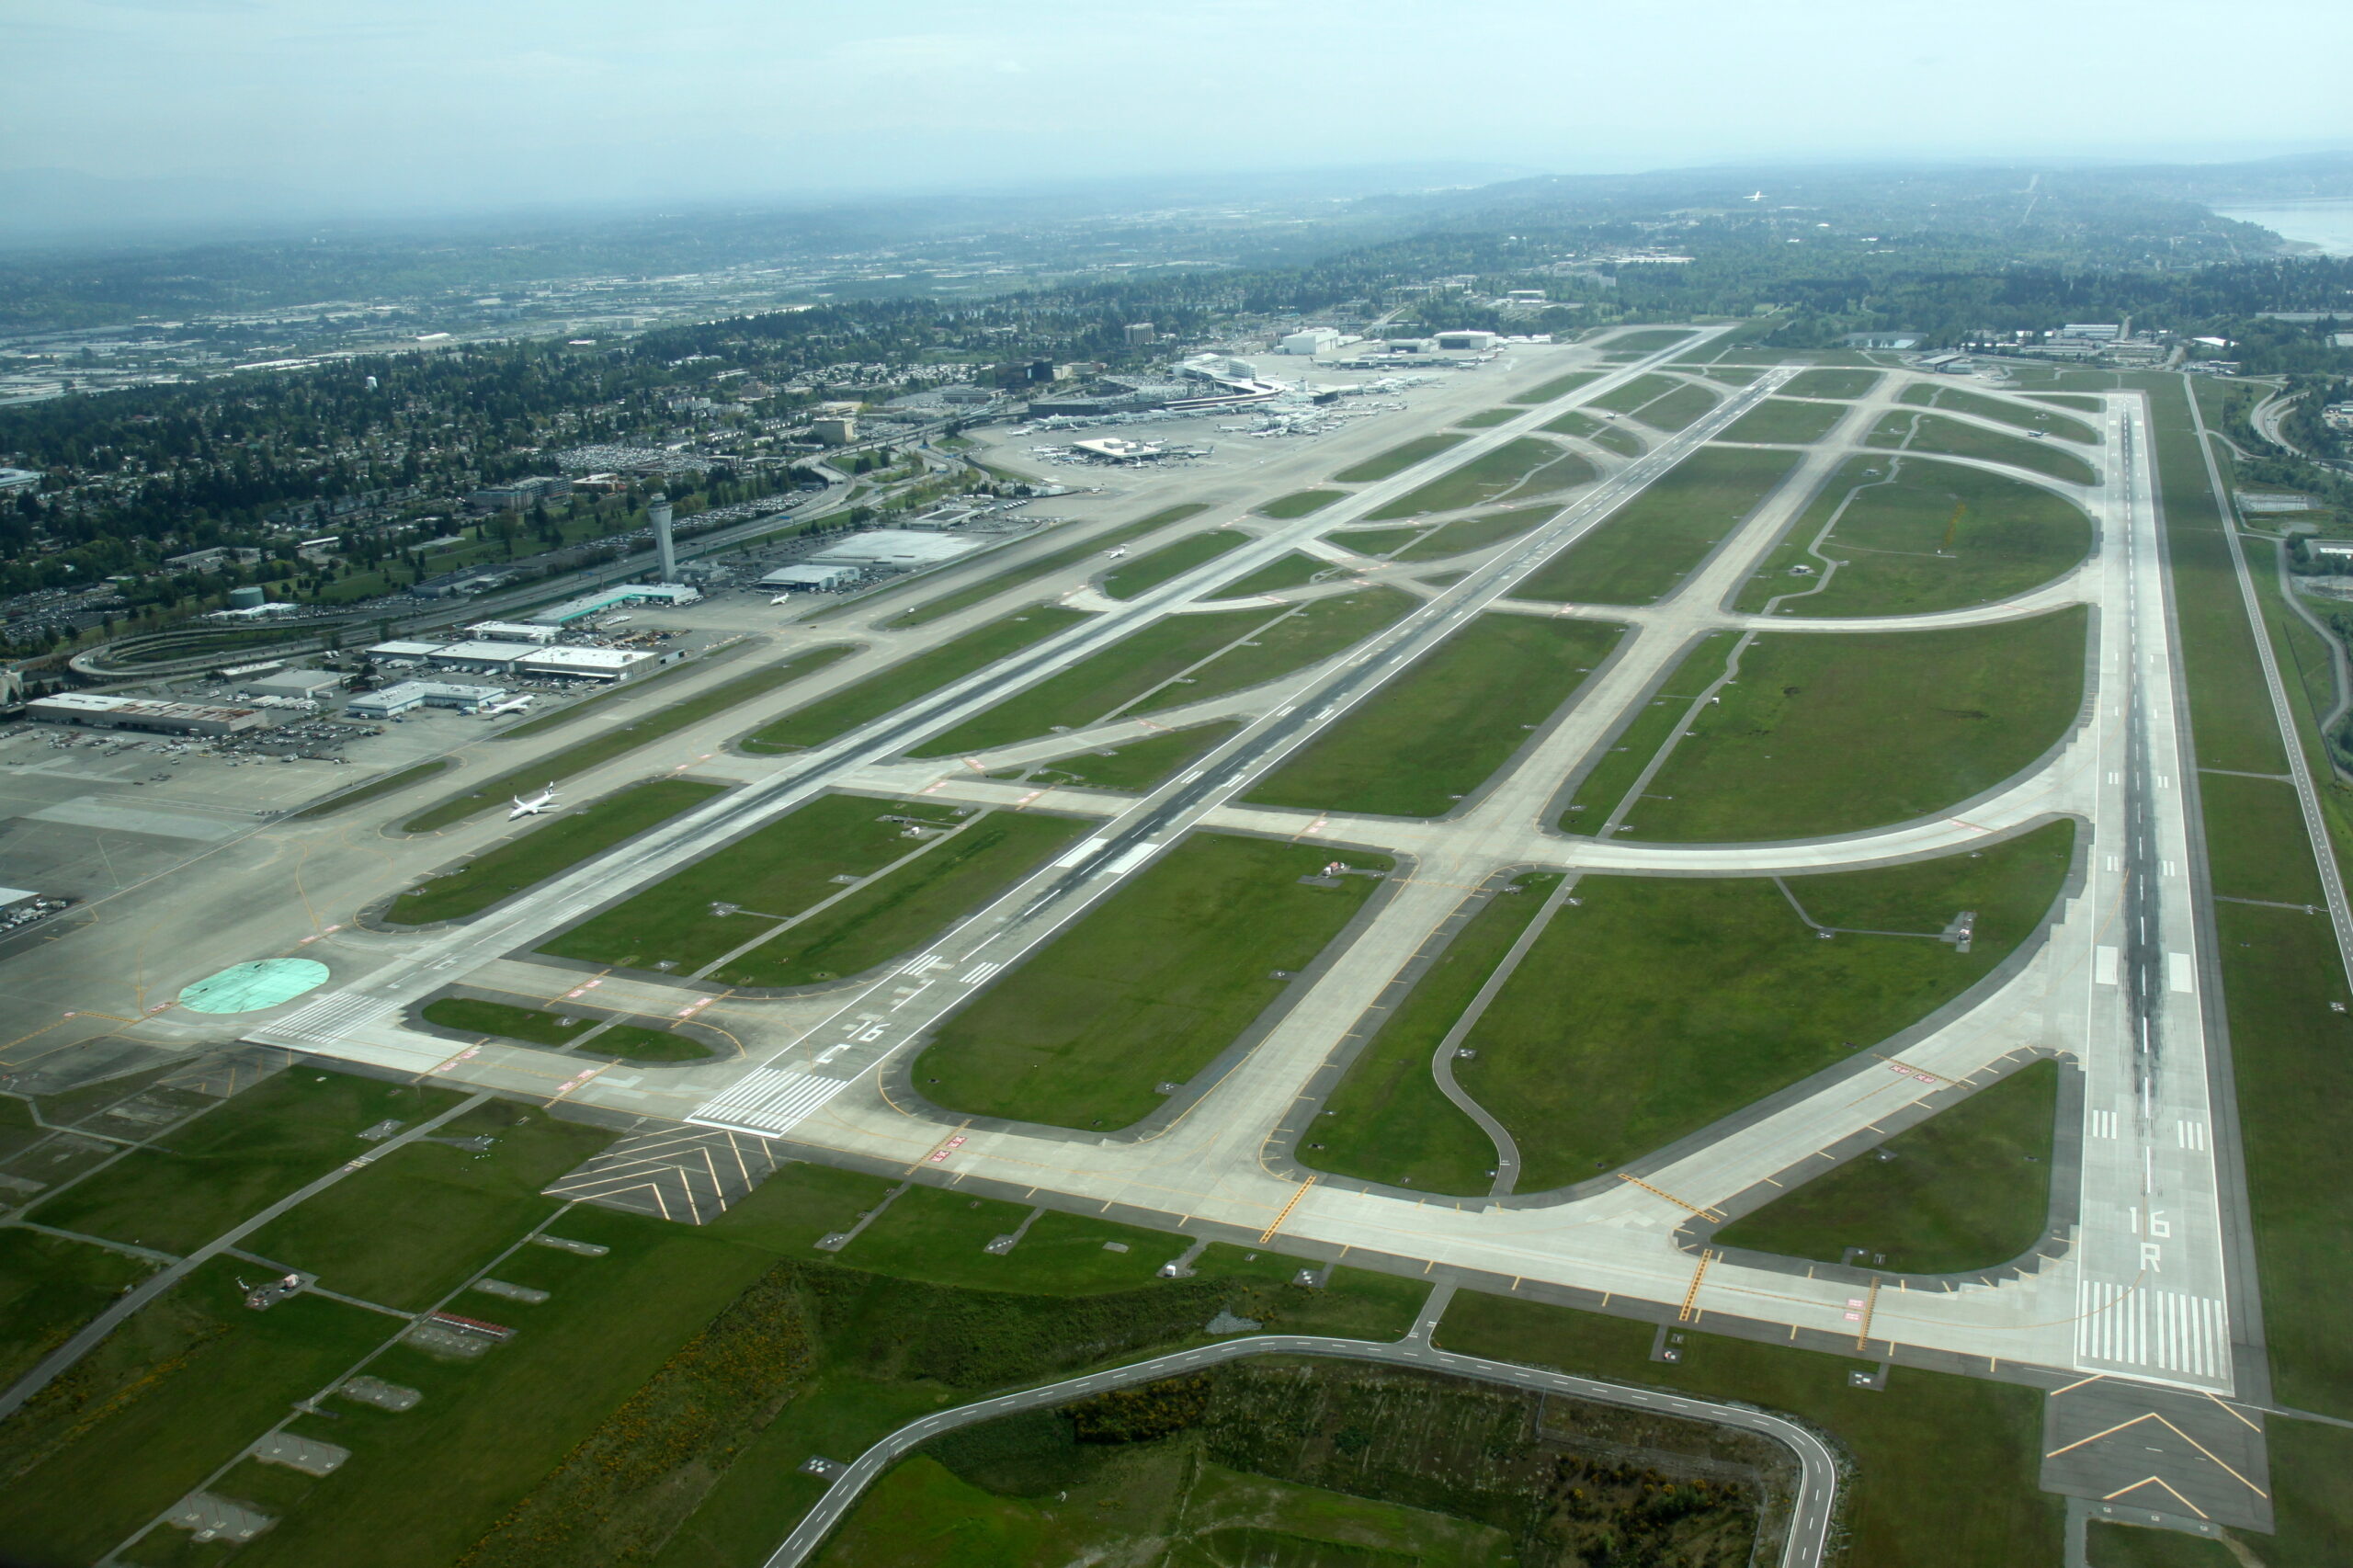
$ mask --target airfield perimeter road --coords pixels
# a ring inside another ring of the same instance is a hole
[[[1383,1267],[1441,1267],[1492,1281],[1563,1287],[1842,1340],[1874,1357],[1910,1346],[1993,1366],[2067,1368],[2229,1396],[2255,1347],[2234,1331],[2251,1279],[2231,1267],[2211,1111],[2187,801],[2190,798],[2143,401],[2107,397],[2096,486],[2035,479],[2091,512],[2099,541],[2084,567],[2011,602],[1919,618],[1762,620],[1723,608],[1836,466],[1856,453],[1905,377],[1851,403],[1828,435],[1677,590],[1642,608],[1543,605],[1511,597],[1519,581],[1787,380],[1772,369],[1631,463],[1611,462],[1566,508],[1343,656],[1259,691],[1245,729],[1192,770],[1142,798],[988,781],[994,756],[929,766],[892,761],[907,748],[1273,560],[1424,483],[1691,349],[1689,343],[1624,365],[1304,520],[1256,527],[1254,541],[826,746],[777,762],[730,761],[745,788],[466,926],[428,933],[350,932],[309,952],[330,960],[337,985],[250,1028],[246,1039],[466,1085],[780,1138],[801,1152],[1261,1236]],[[1969,996],[1890,1044],[1888,1062],[1856,1060],[1629,1167],[1644,1181],[1498,1200],[1447,1199],[1302,1175],[1283,1160],[1311,1084],[1388,983],[1472,890],[1509,868],[1762,875],[1961,852],[2063,815],[2084,824],[2084,883],[2063,900],[2045,936]],[[1768,628],[1777,635],[1990,623],[2081,603],[2097,609],[2083,720],[2034,767],[1943,814],[1803,844],[1685,845],[1569,838],[1547,821],[1558,787],[1708,630]],[[586,1064],[558,1085],[542,1051],[454,1042],[409,1027],[408,1006],[470,975],[544,995],[584,978],[528,958],[545,935],[829,787],[1096,816],[1104,824],[1055,864],[845,1002],[757,1002],[641,974],[610,977],[652,1007],[725,1013],[751,1048],[748,1061],[654,1073]],[[1365,920],[1247,1051],[1233,1051],[1135,1131],[1106,1136],[961,1118],[892,1098],[888,1085],[937,1022],[1197,826],[1270,834],[1402,858]],[[1941,1088],[2036,1052],[2080,1061],[2086,1079],[2079,1220],[2067,1252],[2021,1275],[1863,1293],[1850,1274],[1705,1260],[1677,1236],[1690,1211],[1767,1191]],[[1249,785],[1474,616],[1492,611],[1618,620],[1632,636],[1502,774],[1441,820],[1350,818],[1239,804]],[[131,1038],[195,1039],[176,1017],[129,1028]],[[1058,740],[1073,751],[1106,738],[1081,731]]]
[[[1837,1503],[1839,1463],[1820,1436],[1805,1426],[1746,1406],[1698,1400],[1438,1350],[1419,1335],[1387,1343],[1315,1336],[1267,1335],[1231,1340],[968,1404],[922,1417],[883,1437],[829,1478],[828,1489],[764,1563],[764,1568],[796,1568],[817,1549],[875,1479],[911,1449],[947,1431],[1028,1410],[1048,1408],[1102,1392],[1248,1358],[1285,1355],[1352,1359],[1442,1373],[1530,1391],[1673,1415],[1758,1433],[1789,1448],[1801,1465],[1800,1486],[1779,1562],[1782,1568],[1814,1568],[1823,1562]]]

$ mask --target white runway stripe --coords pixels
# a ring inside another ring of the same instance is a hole
[[[765,1068],[755,1070],[722,1094],[703,1103],[685,1119],[690,1124],[747,1132],[761,1137],[781,1136],[847,1087],[848,1080],[802,1072],[786,1072]]]

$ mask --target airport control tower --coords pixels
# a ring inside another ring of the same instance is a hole
[[[658,556],[658,581],[666,584],[677,582],[677,576],[672,529],[672,507],[665,494],[657,492],[650,498],[649,514],[654,529]]]

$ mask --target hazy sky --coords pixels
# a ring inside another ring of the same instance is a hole
[[[0,169],[61,168],[112,177],[225,177],[400,205],[1040,182],[1110,175],[1467,159],[1576,173],[1768,157],[1997,154],[2220,156],[2353,144],[2353,95],[2344,85],[2353,24],[2348,0],[0,0],[10,62],[0,110]]]

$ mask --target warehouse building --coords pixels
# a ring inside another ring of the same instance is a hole
[[[938,532],[885,528],[858,533],[829,545],[807,557],[810,564],[908,569],[930,566],[956,560],[981,548],[978,541]]]
[[[481,674],[507,675],[519,660],[526,658],[533,652],[532,645],[509,642],[467,641],[442,647],[428,655],[427,661],[436,667]]]
[[[88,727],[217,737],[266,726],[268,716],[260,709],[178,703],[88,693],[63,693],[31,701],[27,708],[28,716],[38,722]]]
[[[513,665],[517,675],[559,679],[578,679],[616,682],[633,678],[646,671],[680,661],[683,653],[660,653],[638,650],[562,646],[529,652]]]
[[[545,644],[553,642],[560,633],[554,626],[497,621],[489,621],[468,626],[465,630],[469,638],[486,641]]]
[[[834,592],[853,585],[863,575],[858,568],[847,565],[793,564],[768,573],[758,581],[762,588],[779,592],[794,591]]]
[[[424,662],[446,645],[441,642],[397,640],[372,645],[364,651],[369,658],[383,662],[415,664]]]
[[[530,617],[531,623],[544,627],[559,627],[620,608],[651,602],[678,608],[699,601],[703,596],[699,590],[683,585],[664,584],[618,585],[544,609]]]
[[[343,676],[334,672],[310,669],[280,670],[239,682],[239,696],[289,698],[317,700],[330,696],[341,684]]]
[[[346,710],[352,717],[385,720],[424,706],[449,708],[467,712],[504,699],[508,695],[505,687],[410,681],[353,698]]]

